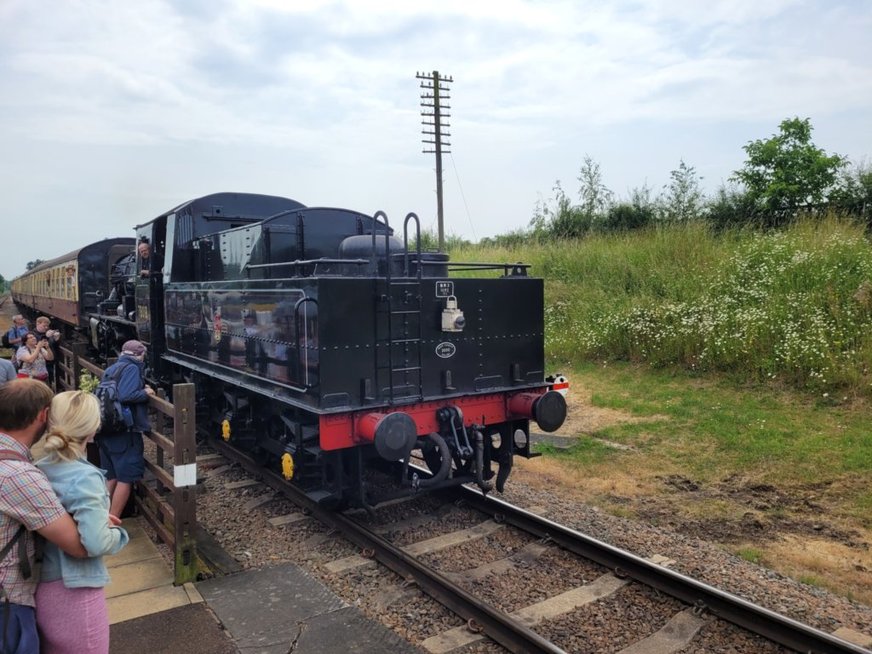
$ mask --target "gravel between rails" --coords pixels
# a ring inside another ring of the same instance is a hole
[[[371,566],[339,575],[329,573],[323,566],[329,561],[359,553],[355,547],[313,519],[279,527],[270,526],[268,519],[297,511],[292,504],[281,496],[247,510],[241,508],[251,500],[274,493],[263,485],[227,490],[227,483],[250,478],[241,468],[235,467],[213,476],[204,468],[206,477],[198,496],[198,520],[244,568],[255,568],[285,562],[297,562],[344,600],[413,643],[420,644],[424,639],[462,624],[462,620],[397,576],[381,567]],[[643,557],[659,554],[675,560],[671,568],[829,633],[842,626],[868,634],[872,628],[872,608],[787,578],[726,553],[713,544],[600,512],[592,507],[562,499],[559,492],[543,492],[510,480],[506,493],[498,497]],[[629,585],[611,597],[540,625],[536,630],[568,651],[582,653],[616,652],[660,627],[682,607],[678,602],[639,585]],[[534,566],[519,566],[514,573],[469,583],[470,589],[500,601],[504,610],[513,610],[602,573],[589,562],[560,562],[560,574],[539,578]],[[439,503],[429,496],[378,510],[373,527],[402,520],[415,527],[387,529],[386,535],[402,542],[417,541],[471,526],[482,519],[464,507],[444,507],[437,522],[420,518],[436,510]],[[488,538],[458,548],[426,555],[443,570],[460,571],[508,556],[522,548],[529,541],[501,530]],[[687,651],[732,654],[780,652],[785,649],[718,621],[710,619]],[[506,651],[492,642],[482,642],[462,649],[463,654]],[[559,557],[559,550],[546,552],[542,558]]]

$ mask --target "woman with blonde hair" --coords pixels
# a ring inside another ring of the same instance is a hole
[[[52,400],[43,449],[46,456],[35,463],[46,475],[64,507],[76,521],[82,543],[89,557],[78,559],[69,556],[50,543],[46,544],[40,582],[36,594],[36,618],[40,636],[42,654],[107,654],[109,649],[109,623],[103,588],[110,580],[102,556],[118,552],[128,541],[128,532],[117,526],[121,522],[109,513],[109,497],[103,472],[85,459],[86,444],[91,442],[100,425],[99,401],[93,394],[82,391],[69,391],[57,394]]]

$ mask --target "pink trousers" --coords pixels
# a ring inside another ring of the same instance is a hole
[[[36,617],[40,640],[40,654],[109,654],[109,632],[108,615],[103,588],[66,588],[61,580],[39,583],[36,594]]]

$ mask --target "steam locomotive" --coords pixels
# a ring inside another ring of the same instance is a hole
[[[149,378],[167,388],[182,380],[196,383],[199,425],[279,470],[317,501],[332,506],[372,506],[396,497],[471,482],[485,491],[503,491],[515,454],[530,458],[530,420],[546,431],[556,430],[566,417],[565,399],[544,376],[543,280],[529,276],[527,264],[453,263],[444,253],[421,251],[418,218],[412,213],[405,218],[401,240],[381,211],[372,216],[345,209],[306,206],[285,197],[220,192],[187,202],[135,228],[137,238],[104,240],[38,266],[12,282],[13,299],[25,315],[49,314],[65,324],[68,337],[86,338],[94,352],[105,358],[117,355],[121,342],[135,337],[148,345]],[[409,464],[422,458],[427,468]]]

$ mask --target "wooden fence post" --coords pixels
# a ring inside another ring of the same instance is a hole
[[[197,571],[197,563],[195,533],[196,527],[196,486],[197,482],[195,428],[195,386],[191,383],[173,385],[173,404],[174,408],[173,433],[174,449],[173,453],[175,490],[173,494],[175,528],[175,584],[179,585],[196,579]]]
[[[72,379],[69,380],[69,389],[77,389],[79,388],[82,369],[80,358],[84,356],[87,347],[85,343],[77,342],[72,344],[71,350],[72,352],[72,360],[69,368]]]

